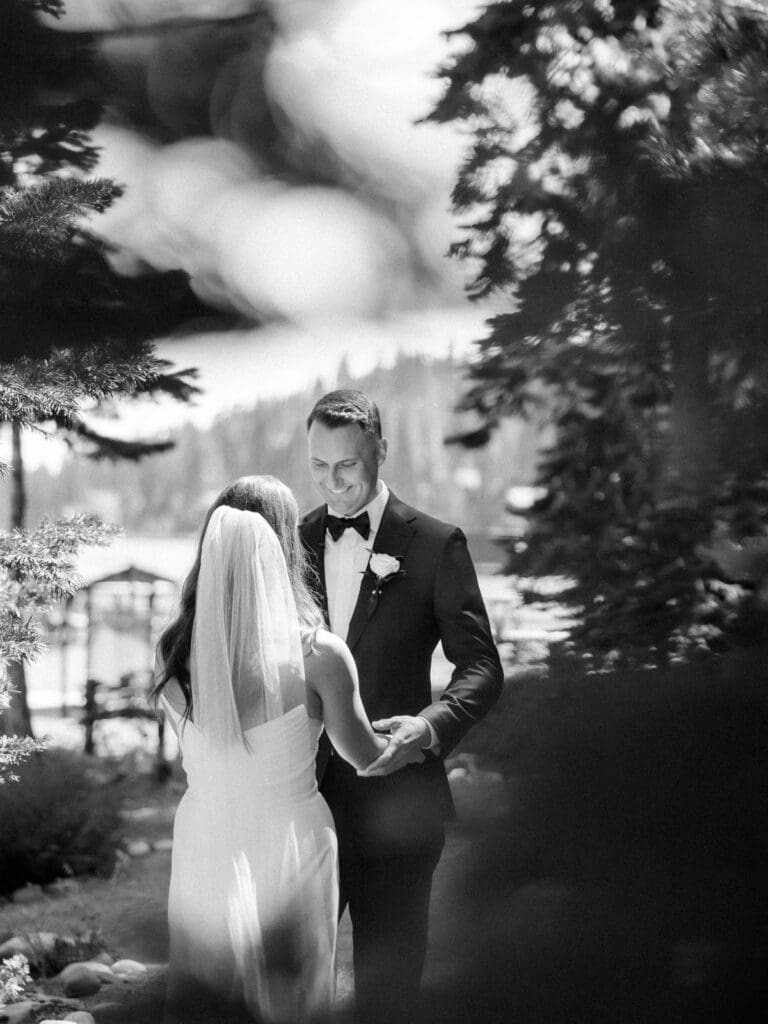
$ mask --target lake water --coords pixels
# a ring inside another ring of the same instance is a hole
[[[154,539],[122,537],[108,549],[90,549],[83,554],[76,568],[86,583],[132,568],[161,577],[154,586],[144,583],[103,584],[93,590],[91,602],[91,643],[87,644],[88,611],[85,592],[81,592],[71,606],[67,631],[63,632],[60,622],[50,635],[48,647],[38,660],[27,667],[28,697],[36,736],[50,735],[52,742],[79,747],[83,741],[82,712],[86,679],[90,677],[114,686],[125,674],[134,673],[146,684],[151,674],[156,637],[174,612],[179,586],[194,557],[195,538]],[[512,580],[493,571],[493,565],[480,565],[479,582],[497,639],[548,637],[560,625],[549,612],[541,616],[534,607],[522,606]],[[122,753],[128,747],[154,743],[157,733],[153,722],[104,721],[95,726],[96,749],[102,753]],[[439,694],[448,682],[452,668],[439,646],[432,665],[433,692]],[[149,592],[153,592],[151,616],[147,608]]]

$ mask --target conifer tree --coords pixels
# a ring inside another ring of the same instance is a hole
[[[0,719],[0,731],[31,735],[22,664],[39,650],[40,634],[34,614],[59,596],[73,592],[72,560],[79,545],[104,542],[113,531],[86,515],[25,530],[21,436],[23,430],[59,430],[90,456],[136,458],[167,447],[167,442],[115,440],[91,428],[85,414],[97,404],[114,398],[163,393],[186,401],[195,390],[188,371],[177,371],[156,356],[151,342],[202,311],[182,274],[146,274],[130,278],[118,275],[110,265],[107,248],[87,231],[88,218],[106,209],[121,190],[111,181],[87,177],[97,155],[88,135],[99,117],[98,105],[81,92],[87,69],[86,42],[40,28],[35,16],[39,10],[56,15],[63,9],[59,0],[1,0],[0,5],[0,245],[0,425],[8,423],[13,437],[15,487],[11,533],[0,533],[0,667],[5,669],[0,686],[0,699],[8,706],[9,686],[18,691]],[[0,772],[24,748],[7,739],[0,750]]]
[[[482,444],[503,416],[547,407],[556,426],[556,440],[539,467],[546,496],[532,508],[526,551],[511,556],[510,567],[520,573],[566,572],[578,581],[572,597],[584,614],[572,644],[597,669],[629,662],[648,664],[719,649],[734,635],[753,636],[755,623],[756,575],[723,555],[748,540],[759,550],[768,526],[768,361],[765,296],[768,255],[768,10],[750,0],[553,0],[537,4],[512,0],[491,4],[463,31],[472,43],[443,73],[449,84],[431,117],[471,125],[475,139],[455,187],[454,200],[469,226],[453,254],[478,261],[472,295],[506,294],[510,309],[492,319],[474,364],[464,406],[480,414],[481,428],[465,441]]]

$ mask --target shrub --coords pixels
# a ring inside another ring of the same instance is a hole
[[[27,883],[46,884],[59,877],[88,874],[109,874],[114,865],[120,820],[118,795],[97,775],[92,761],[71,751],[51,749],[44,754],[35,754],[19,771],[19,782],[0,787],[0,895],[6,895]]]
[[[0,961],[0,1007],[20,1001],[30,980],[29,964],[27,958],[20,954],[18,954]]]

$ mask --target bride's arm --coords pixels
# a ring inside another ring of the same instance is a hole
[[[331,742],[344,759],[357,768],[363,768],[372,762],[387,746],[386,739],[375,734],[366,715],[360,696],[356,666],[347,645],[334,634],[321,630],[317,635],[313,652],[305,660],[306,685],[319,699],[322,709],[322,719]]]

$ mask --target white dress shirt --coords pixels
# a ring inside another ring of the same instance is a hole
[[[325,580],[330,624],[332,632],[346,640],[350,623],[359,594],[363,576],[368,565],[376,534],[379,528],[389,496],[389,489],[380,479],[374,497],[354,515],[368,513],[370,525],[369,537],[365,539],[353,528],[346,529],[335,542],[326,530],[324,557]],[[438,753],[439,742],[433,725],[425,718],[428,729],[429,741],[424,747]],[[336,511],[328,505],[328,513],[341,518],[352,518]]]
[[[389,490],[382,481],[378,481],[376,493],[372,500],[355,514],[368,513],[370,524],[370,536],[365,540],[354,528],[346,529],[335,542],[326,531],[324,561],[326,589],[331,630],[345,640],[359,594],[363,576],[367,567],[373,545],[389,496]],[[332,515],[346,518],[329,506],[327,511]]]

